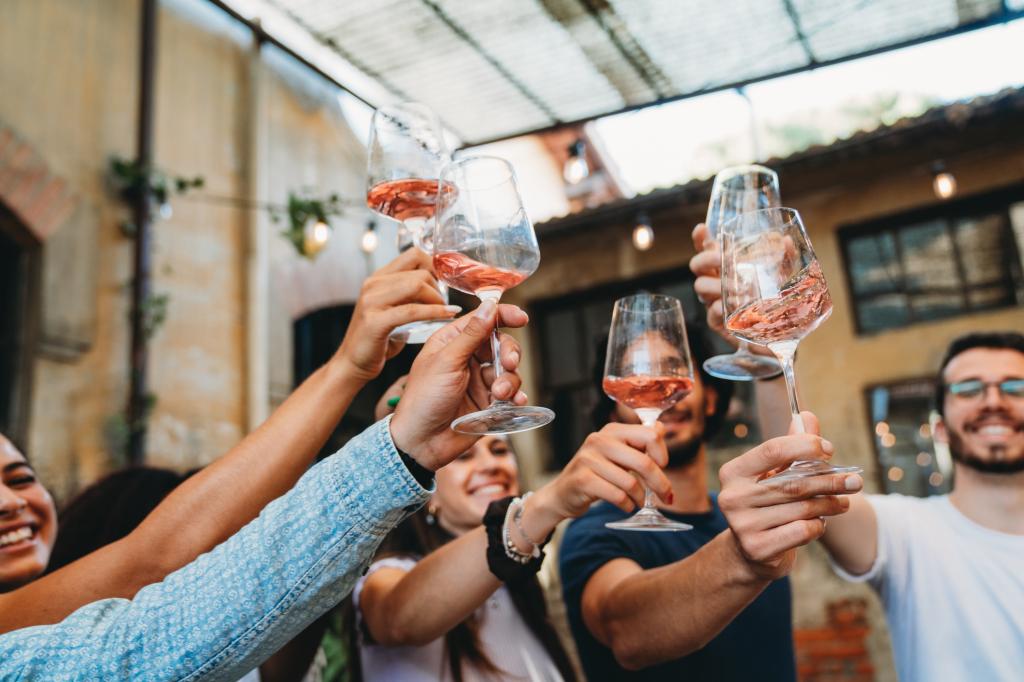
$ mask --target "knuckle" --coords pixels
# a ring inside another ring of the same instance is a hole
[[[792,479],[790,480],[784,481],[781,487],[781,492],[788,497],[799,497],[803,495],[807,492],[807,486],[804,480],[800,479]]]
[[[735,503],[737,500],[737,495],[732,488],[723,488],[718,496],[718,503],[720,508],[724,511],[728,510],[731,511],[736,508]]]

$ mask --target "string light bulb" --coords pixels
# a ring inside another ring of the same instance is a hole
[[[563,179],[570,185],[576,185],[590,175],[590,169],[585,157],[585,142],[581,137],[568,146],[568,156],[563,167]]]
[[[946,170],[942,162],[936,162],[933,166],[933,190],[936,196],[943,200],[948,200],[956,194],[957,190],[957,182],[955,176]]]
[[[634,247],[640,251],[645,251],[650,249],[654,241],[654,231],[646,214],[642,214],[637,218],[637,223],[633,230],[632,239]]]
[[[303,247],[306,255],[311,257],[316,255],[323,249],[330,237],[330,226],[323,218],[318,220],[307,222],[304,231]]]
[[[367,254],[373,253],[377,248],[379,244],[379,237],[375,230],[375,222],[371,220],[368,222],[367,227],[361,238],[360,249]]]

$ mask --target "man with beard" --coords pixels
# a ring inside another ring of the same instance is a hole
[[[951,342],[937,377],[937,408],[943,419],[935,427],[934,440],[947,443],[954,461],[954,485],[950,495],[919,498],[896,495],[857,495],[852,498],[849,513],[831,523],[822,539],[839,574],[849,580],[869,582],[879,593],[887,613],[896,664],[901,682],[945,681],[1019,681],[1024,675],[1024,334],[1009,332],[968,334]]]
[[[850,506],[846,494],[860,489],[863,481],[856,475],[819,476],[795,491],[779,486],[762,486],[756,482],[775,469],[801,458],[829,459],[834,447],[816,435],[802,434],[772,439],[727,463],[720,471],[722,489],[718,496],[709,492],[705,445],[723,419],[731,394],[731,384],[712,378],[702,370],[707,344],[697,328],[688,332],[694,368],[701,368],[690,394],[660,416],[670,460],[665,470],[674,494],[670,504],[658,507],[668,517],[694,526],[688,532],[639,532],[608,529],[605,522],[622,519],[628,514],[608,504],[598,504],[568,527],[559,551],[561,579],[569,620],[585,671],[590,682],[633,680],[795,681],[796,677],[791,620],[791,593],[787,575],[793,564],[796,548],[817,539],[824,531],[824,518],[843,513]],[[595,429],[610,421],[637,423],[635,412],[603,397],[594,412]],[[600,385],[603,357],[597,358],[595,377]]]

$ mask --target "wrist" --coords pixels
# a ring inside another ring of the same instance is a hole
[[[724,538],[724,550],[727,554],[727,565],[732,567],[731,578],[736,584],[750,586],[767,584],[772,579],[765,577],[762,566],[748,557],[743,551],[738,538],[731,529],[726,529],[722,534]]]
[[[545,494],[548,490],[548,486],[545,487],[533,494],[524,502],[520,522],[523,533],[519,533],[519,528],[513,528],[512,536],[520,549],[527,550],[534,544],[543,544],[559,522],[566,517],[551,506],[549,496]]]
[[[436,464],[437,458],[433,456],[429,449],[416,442],[416,439],[405,433],[397,413],[391,416],[389,427],[389,434],[396,450],[414,460],[417,465],[430,472],[435,472],[439,468]]]
[[[354,387],[356,393],[368,383],[375,378],[376,374],[360,367],[343,349],[339,349],[331,358],[326,365],[328,377],[332,384],[346,384]]]

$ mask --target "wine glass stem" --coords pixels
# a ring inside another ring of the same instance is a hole
[[[494,382],[504,373],[500,357],[500,342],[498,334],[498,321],[491,334],[491,344],[494,373]],[[488,292],[479,294],[478,297],[481,301],[493,300],[497,306],[501,297],[501,292]],[[498,400],[492,397],[492,401],[491,406],[508,404],[508,401]]]
[[[751,355],[749,343],[745,340],[740,340],[739,345],[735,354],[738,355]]]
[[[771,344],[770,348],[782,367],[788,394],[792,418],[792,423],[795,433],[806,433],[800,414],[800,410],[797,393],[794,368],[794,359],[797,343],[793,342]]]
[[[641,422],[644,426],[653,427],[660,415],[661,411],[654,408],[640,408],[636,410]],[[656,503],[654,494],[650,488],[645,484],[643,484],[644,494],[644,501],[643,510],[656,511]]]

